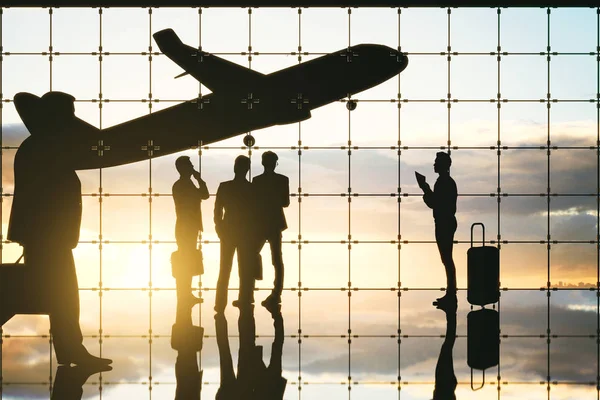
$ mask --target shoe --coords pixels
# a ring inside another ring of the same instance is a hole
[[[457,308],[457,298],[456,294],[446,294],[446,295],[442,297],[437,299],[433,303],[433,305],[437,307],[436,308],[448,311],[449,310],[456,310]]]
[[[70,357],[57,359],[58,365],[68,365],[73,364],[84,367],[93,369],[96,368],[102,368],[102,367],[112,363],[113,361],[112,359],[104,358],[97,357],[90,354],[87,350],[83,349]]]
[[[261,305],[270,311],[275,310],[281,303],[281,298],[272,294],[271,293],[266,299],[261,302]]]

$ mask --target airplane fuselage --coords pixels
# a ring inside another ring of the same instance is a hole
[[[236,80],[235,70],[245,68],[214,56],[191,73],[198,79],[205,70],[207,75],[213,74],[218,84],[228,76],[218,76],[229,67],[232,80],[223,82],[223,88],[201,98],[192,100],[101,130],[76,117],[70,122],[67,134],[63,134],[61,148],[72,161],[75,169],[89,169],[121,165],[188,149],[201,143],[206,145],[241,134],[275,125],[298,122],[309,118],[311,110],[353,95],[384,82],[402,71],[408,63],[406,56],[386,46],[370,44],[360,44],[266,75],[251,70],[246,80],[243,75]],[[28,93],[19,93],[14,97],[17,110],[32,135],[44,135],[45,126],[40,114],[40,98]],[[189,68],[195,68],[186,58],[192,48],[174,40],[170,31],[167,44],[159,43],[160,33],[154,34],[161,49],[167,45],[172,46],[176,50],[165,53],[176,62]],[[98,148],[100,142],[104,146],[110,146],[110,150],[96,155],[92,150]],[[160,146],[160,150],[148,151],[149,146]]]

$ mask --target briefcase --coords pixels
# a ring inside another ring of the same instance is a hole
[[[500,293],[499,274],[499,248],[492,246],[485,246],[485,226],[481,223],[475,223],[471,225],[471,246],[467,252],[468,285],[467,288],[467,299],[470,304],[482,306],[498,302]],[[473,246],[473,230],[476,225],[481,225],[482,229],[483,242],[483,246],[477,247]]]
[[[178,250],[172,253],[171,256],[172,275],[175,279],[180,276],[198,276],[204,274],[203,261],[203,257],[201,249],[196,249],[188,252],[185,252]]]
[[[29,264],[20,264],[21,257],[14,263],[8,263],[0,264],[0,327],[8,321],[15,315],[20,314],[50,314],[51,308],[51,299],[49,299],[45,284],[35,272]]]
[[[485,369],[492,367],[497,366],[499,362],[500,339],[499,314],[496,310],[488,309],[482,309],[470,312],[467,316],[467,363],[471,370],[471,386],[472,390],[477,390],[482,388],[485,383]],[[473,388],[473,369],[483,370],[483,381],[480,388]]]

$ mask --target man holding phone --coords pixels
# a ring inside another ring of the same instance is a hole
[[[446,295],[434,302],[434,305],[442,308],[450,306],[456,307],[457,303],[456,293],[457,291],[456,270],[452,255],[453,249],[453,241],[457,226],[457,221],[455,216],[457,199],[457,187],[455,182],[450,175],[451,159],[449,154],[442,152],[437,152],[434,164],[434,170],[439,176],[432,191],[424,176],[415,171],[415,175],[420,188],[424,191],[423,199],[427,206],[432,209],[435,223],[435,237],[439,252],[446,271],[447,283]]]
[[[206,183],[201,178],[200,173],[196,171],[189,157],[181,156],[175,162],[176,168],[180,175],[180,179],[175,182],[172,188],[172,192],[175,205],[177,219],[175,229],[175,235],[178,248],[177,256],[172,259],[173,265],[173,275],[176,279],[178,303],[178,308],[189,306],[201,301],[191,294],[191,287],[192,277],[200,274],[199,267],[201,260],[197,247],[198,232],[203,230],[201,210],[201,201],[210,198]],[[192,182],[191,177],[195,178],[198,187]]]

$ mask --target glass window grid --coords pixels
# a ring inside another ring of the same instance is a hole
[[[552,378],[550,361],[554,339],[598,337],[598,331],[580,335],[555,335],[550,328],[550,305],[553,293],[567,291],[596,292],[596,298],[600,297],[600,254],[598,222],[596,236],[586,240],[554,240],[550,231],[551,199],[558,197],[596,197],[596,221],[600,213],[600,157],[600,31],[600,18],[595,17],[598,35],[597,48],[586,52],[557,52],[553,50],[550,35],[553,9],[547,8],[547,47],[539,52],[506,52],[500,40],[503,9],[497,8],[497,48],[486,52],[455,52],[452,46],[451,30],[453,9],[447,8],[447,47],[439,52],[409,51],[409,57],[444,57],[447,68],[445,96],[441,98],[402,98],[403,74],[396,78],[398,93],[396,98],[364,98],[359,94],[356,99],[360,103],[396,103],[398,111],[397,135],[388,145],[356,146],[353,141],[352,114],[348,112],[347,142],[340,146],[307,146],[303,141],[303,124],[297,123],[297,140],[290,139],[290,146],[259,146],[245,149],[255,163],[262,150],[295,151],[298,159],[298,188],[292,188],[292,207],[297,207],[297,238],[287,235],[285,243],[297,246],[296,256],[288,249],[285,258],[297,257],[299,266],[296,285],[288,275],[285,291],[298,296],[298,330],[286,335],[297,341],[298,353],[302,354],[303,339],[340,338],[348,343],[348,378],[342,384],[347,386],[349,399],[353,398],[351,388],[390,386],[397,388],[399,399],[403,388],[423,384],[432,386],[432,382],[406,382],[402,377],[401,359],[403,339],[436,337],[440,335],[412,335],[402,331],[401,321],[402,297],[413,291],[440,291],[433,287],[407,287],[402,285],[401,255],[403,247],[435,244],[434,240],[414,240],[402,235],[402,199],[420,196],[414,185],[401,181],[401,161],[404,154],[416,152],[430,158],[434,151],[446,150],[454,154],[464,151],[495,152],[497,157],[497,187],[495,191],[482,193],[459,193],[460,198],[493,198],[497,203],[497,231],[487,243],[502,249],[502,245],[544,246],[547,250],[547,282],[540,287],[516,288],[502,286],[502,293],[514,291],[543,291],[548,300],[547,331],[524,337],[545,339],[548,358],[548,375],[544,384],[551,399],[551,389],[558,385],[595,385],[600,397],[600,382],[557,382]],[[172,382],[153,382],[152,377],[152,340],[164,340],[168,336],[154,334],[152,327],[152,294],[164,291],[174,292],[174,287],[157,287],[152,284],[153,248],[174,242],[153,239],[152,222],[152,199],[171,194],[154,192],[152,186],[152,158],[148,158],[148,190],[142,193],[107,193],[103,191],[103,169],[98,170],[98,191],[83,194],[87,204],[90,197],[98,200],[99,235],[97,239],[79,242],[98,246],[99,268],[98,285],[94,287],[80,287],[80,292],[96,292],[99,297],[99,328],[97,333],[86,335],[86,343],[97,342],[101,354],[104,341],[129,338],[147,341],[149,350],[148,379],[137,383],[148,387],[150,397],[153,386]],[[153,58],[162,56],[152,41],[153,8],[147,8],[148,43],[139,43],[139,52],[112,52],[103,46],[103,8],[98,9],[99,46],[91,52],[63,52],[53,47],[52,34],[55,9],[47,10],[49,21],[48,50],[40,53],[35,52],[3,51],[1,62],[17,56],[42,57],[48,61],[49,81],[45,90],[53,90],[53,61],[59,57],[92,57],[98,62],[99,82],[97,97],[76,99],[77,103],[92,103],[98,106],[98,127],[102,128],[103,105],[110,103],[139,103],[147,105],[149,114],[157,103],[175,104],[188,99],[160,98],[153,97],[153,79],[164,79],[152,75]],[[352,377],[352,339],[361,340],[360,332],[353,332],[351,314],[353,293],[359,291],[391,291],[397,293],[397,332],[363,337],[397,338],[398,360],[398,379],[394,382],[357,382]],[[139,245],[148,246],[148,271],[150,279],[146,287],[111,288],[103,285],[102,255],[104,246]],[[557,193],[550,188],[551,155],[564,149],[569,151],[596,152],[597,193]],[[146,293],[148,297],[148,318],[147,335],[115,335],[103,331],[102,316],[103,295],[115,296],[115,291],[132,291]],[[596,146],[557,146],[552,143],[551,120],[552,106],[562,103],[596,103]],[[103,237],[102,220],[104,199],[110,196],[141,197],[148,200],[148,232],[137,240],[113,240]],[[352,155],[358,151],[365,152],[370,150],[395,152],[398,162],[397,192],[389,193],[359,193],[352,190]],[[302,189],[302,160],[305,153],[320,150],[338,150],[346,154],[348,159],[347,190],[342,193],[309,193]],[[402,143],[402,106],[406,103],[444,103],[447,108],[447,129],[444,144],[423,146],[407,146]],[[348,302],[347,331],[335,335],[307,334],[302,330],[302,297],[323,290],[333,292],[343,292]],[[335,246],[346,245],[348,250],[347,285],[340,287],[314,288],[304,286],[302,278],[302,249],[308,246]],[[544,104],[547,109],[547,141],[545,145],[509,146],[502,141],[502,107],[508,103]],[[502,153],[510,150],[545,152],[547,161],[547,189],[539,193],[508,193],[502,190]],[[551,251],[553,245],[569,243],[588,244],[597,248],[596,281],[587,287],[574,287],[551,281]],[[385,240],[357,241],[358,233],[352,230],[352,212],[354,201],[361,197],[391,197],[397,200],[397,236]],[[502,59],[517,56],[543,57],[547,67],[547,92],[544,98],[507,98],[501,94]],[[596,98],[562,99],[552,96],[551,86],[552,62],[557,57],[596,57]],[[547,204],[547,237],[513,240],[502,233],[502,200],[508,197],[541,197]],[[463,56],[497,59],[497,94],[492,98],[457,99],[452,93],[452,60]],[[489,103],[497,108],[497,141],[484,145],[460,145],[452,140],[452,107],[459,103]],[[140,98],[114,99],[103,97],[103,62],[120,56],[143,57],[148,65],[148,92]],[[396,247],[398,279],[385,287],[363,287],[352,279],[352,247],[368,245],[387,245]],[[314,240],[302,233],[302,205],[313,197],[341,197],[347,209],[347,230],[328,240]],[[251,69],[253,60],[265,54],[252,47],[252,25],[254,8],[247,9],[248,26],[248,46],[238,52],[213,53],[224,56],[243,56]],[[302,46],[302,24],[304,9],[298,9],[298,47],[287,52],[271,52],[270,56],[296,56],[299,62],[325,53],[313,52]],[[501,375],[502,359],[497,369],[497,379],[493,382],[501,399],[501,387],[528,385],[540,386],[538,382],[504,381]],[[296,386],[300,399],[302,386],[312,384],[302,378],[302,361],[298,357],[298,379],[289,376],[288,397]],[[197,147],[197,160],[201,163],[203,154],[212,150],[241,150],[230,141],[230,146],[214,145]],[[389,9],[397,15],[398,49],[403,50],[402,26],[404,9]],[[187,10],[198,15],[198,44],[202,44],[203,8],[195,8]],[[347,44],[352,45],[352,18],[354,10],[347,8]],[[212,324],[211,310],[208,317],[203,317],[201,306],[198,318],[206,324]],[[52,367],[48,381],[27,383],[33,385],[52,385]],[[9,108],[13,99],[1,97],[0,102]],[[200,238],[200,243],[211,246],[219,242]],[[214,287],[204,286],[200,278],[199,289],[210,292]],[[455,243],[469,244],[468,237],[462,236]],[[0,23],[10,17],[10,12],[0,14]],[[205,224],[209,223],[210,210],[204,210]],[[510,333],[502,332],[502,340],[511,341]],[[313,382],[322,385],[339,385],[340,382]],[[2,146],[2,150],[15,151],[16,146]],[[103,383],[101,379],[93,382],[101,391]],[[2,190],[2,196],[7,200],[13,195]],[[588,9],[589,13],[599,15],[600,9]],[[15,339],[20,335],[4,335],[4,339]],[[600,355],[600,340],[596,341],[596,352]],[[0,380],[0,385],[10,386],[10,382]],[[459,388],[469,383],[460,380]],[[103,382],[109,387],[118,383]],[[35,340],[41,336],[24,336]],[[202,88],[199,84],[197,93],[202,94]],[[216,382],[204,382],[212,387]],[[50,334],[41,337],[51,340]],[[2,244],[11,243],[2,238]],[[600,357],[596,363],[600,369]],[[460,340],[466,336],[458,334]]]

